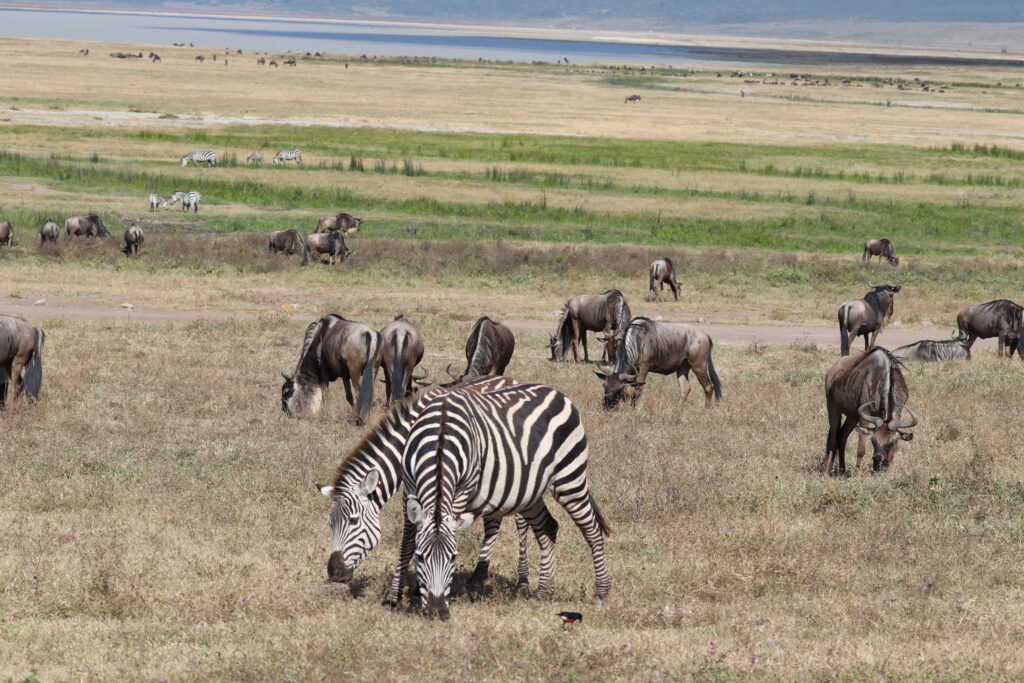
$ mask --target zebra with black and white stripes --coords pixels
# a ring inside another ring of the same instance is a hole
[[[207,163],[209,167],[215,167],[217,164],[217,156],[215,152],[210,150],[199,150],[186,153],[181,159],[181,166],[186,167],[190,162],[197,166],[201,163]]]
[[[149,193],[148,198],[151,212],[156,211],[158,207],[169,208],[168,201],[160,195],[153,193]]]
[[[275,166],[279,164],[283,164],[289,161],[295,161],[298,166],[302,166],[302,156],[300,150],[296,149],[290,149],[286,150],[281,150],[273,157],[272,162]]]
[[[586,437],[578,411],[568,398],[551,387],[531,383],[483,393],[471,393],[455,390],[432,399],[412,425],[403,455],[403,480],[407,501],[407,518],[416,528],[415,546],[416,568],[423,608],[426,615],[448,618],[448,599],[457,557],[456,531],[469,527],[477,517],[490,520],[520,513],[533,530],[541,551],[540,576],[536,595],[545,596],[553,592],[554,548],[558,525],[546,508],[542,496],[548,489],[578,526],[591,550],[595,572],[595,604],[601,604],[611,589],[604,548],[604,536],[611,533],[590,491],[587,474],[588,451]]]
[[[187,212],[190,208],[193,209],[194,213],[198,213],[198,208],[199,204],[202,200],[202,196],[199,192],[193,191],[188,192],[182,191],[175,191],[172,196],[170,203],[172,205],[180,201],[182,205],[182,211]]]

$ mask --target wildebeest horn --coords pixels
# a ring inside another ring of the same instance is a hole
[[[905,408],[910,415],[910,421],[906,422],[894,420],[890,422],[891,428],[895,430],[909,429],[917,425],[919,420],[916,414],[908,407]]]
[[[280,371],[281,374],[284,379],[290,381],[291,377],[287,374],[283,367]]]
[[[600,370],[606,374],[611,374],[614,370],[611,364],[606,363],[602,362],[595,363]]]
[[[865,408],[868,406],[873,405],[878,402],[872,401],[861,405],[858,409],[858,414],[861,420],[872,425],[872,428],[877,428],[883,423],[882,419],[865,413]]]
[[[879,285],[872,283],[869,282],[869,287],[871,288],[875,288],[879,286]]]
[[[416,377],[414,371],[411,378],[411,379],[417,383],[423,384],[427,378],[429,373],[425,368],[422,368],[424,374],[420,377]]]
[[[453,379],[457,381],[457,382],[462,380],[462,377],[453,373],[452,372],[450,368],[451,368],[451,364],[450,362],[446,369],[447,374]]]

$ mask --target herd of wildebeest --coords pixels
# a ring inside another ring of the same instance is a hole
[[[317,487],[331,500],[332,548],[328,562],[328,579],[345,585],[380,538],[379,508],[401,487],[407,513],[397,568],[384,603],[398,605],[404,573],[415,553],[419,598],[426,613],[446,618],[455,553],[454,533],[481,517],[486,535],[471,583],[484,580],[502,517],[515,515],[520,545],[520,584],[527,587],[526,540],[531,529],[542,551],[538,594],[551,592],[556,524],[541,498],[549,490],[579,527],[594,556],[597,602],[606,598],[610,584],[605,564],[603,538],[611,532],[586,482],[587,442],[575,406],[555,389],[503,377],[515,351],[515,337],[507,326],[485,315],[475,322],[465,344],[465,370],[445,369],[451,380],[430,388],[426,371],[417,371],[427,348],[417,327],[400,314],[380,330],[332,313],[308,325],[292,372],[282,371],[281,409],[292,418],[312,418],[321,411],[328,385],[340,379],[356,425],[362,425],[371,409],[378,372],[383,370],[388,412],[342,461],[331,484]],[[954,338],[913,343],[890,351],[875,342],[893,315],[899,284],[879,283],[862,298],[844,302],[838,309],[840,356],[825,377],[828,435],[821,470],[825,476],[846,475],[845,449],[851,432],[858,430],[857,468],[870,444],[873,473],[888,470],[900,440],[911,440],[919,418],[908,405],[910,393],[901,369],[905,362],[969,359],[975,339],[997,337],[999,357],[1023,356],[1024,308],[1005,298],[966,308],[958,313]],[[547,344],[551,362],[590,362],[587,332],[597,332],[602,354],[595,371],[603,386],[603,407],[610,410],[626,399],[636,408],[650,374],[675,375],[685,404],[691,370],[705,393],[705,408],[722,398],[722,386],[712,358],[714,342],[706,332],[686,323],[664,322],[633,314],[621,290],[577,296],[566,302]],[[21,318],[0,315],[0,406],[12,386],[12,398],[38,399],[42,383],[42,349],[46,337],[41,328]],[[277,231],[269,236],[270,251],[307,256],[314,250],[342,260],[351,254],[341,235],[358,231],[362,221],[344,212],[320,220],[314,233],[305,239],[295,230]],[[648,294],[657,299],[667,286],[677,301],[681,286],[669,257],[653,261],[648,272]],[[64,223],[67,237],[110,235],[97,215],[71,217]],[[895,267],[900,263],[889,240],[872,240],[864,245],[863,260],[877,256]],[[137,254],[143,234],[134,225],[125,232],[125,252]],[[0,223],[0,246],[12,246],[13,230],[7,221]],[[48,221],[41,231],[43,242],[58,233],[56,222]],[[865,347],[862,353],[851,352],[851,340],[863,336]]]

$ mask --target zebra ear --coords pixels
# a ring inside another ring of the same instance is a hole
[[[371,469],[361,484],[358,489],[358,494],[362,497],[367,497],[376,490],[379,480],[379,471],[376,469]]]
[[[407,514],[408,520],[418,528],[422,526],[425,516],[421,505],[413,498],[409,498],[407,502]]]
[[[329,499],[333,498],[335,491],[335,487],[332,485],[325,485],[315,484],[315,485],[322,495]]]

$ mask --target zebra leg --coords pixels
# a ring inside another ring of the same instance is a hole
[[[497,539],[497,535],[500,529],[502,518],[484,519],[484,536],[478,561],[474,571],[468,582],[472,586],[477,586],[485,581],[489,572],[490,559]]]
[[[521,514],[532,529],[540,549],[540,569],[537,589],[533,597],[550,597],[554,589],[554,553],[558,527],[557,521],[551,516],[542,500],[538,500],[531,508],[524,510]]]
[[[581,487],[578,477],[569,480],[555,483],[552,489],[555,499],[560,503],[576,524],[591,550],[595,573],[595,606],[601,606],[610,592],[610,578],[607,567],[604,544],[604,535],[610,535],[611,531],[593,499],[585,478]]]
[[[401,602],[402,586],[406,571],[414,553],[416,528],[412,523],[406,520],[404,525],[397,566],[387,593],[381,604],[395,609]]]
[[[530,529],[529,524],[523,516],[516,514],[515,519],[518,534],[519,546],[519,554],[518,573],[517,590],[529,592],[529,569],[527,553],[527,547]]]

